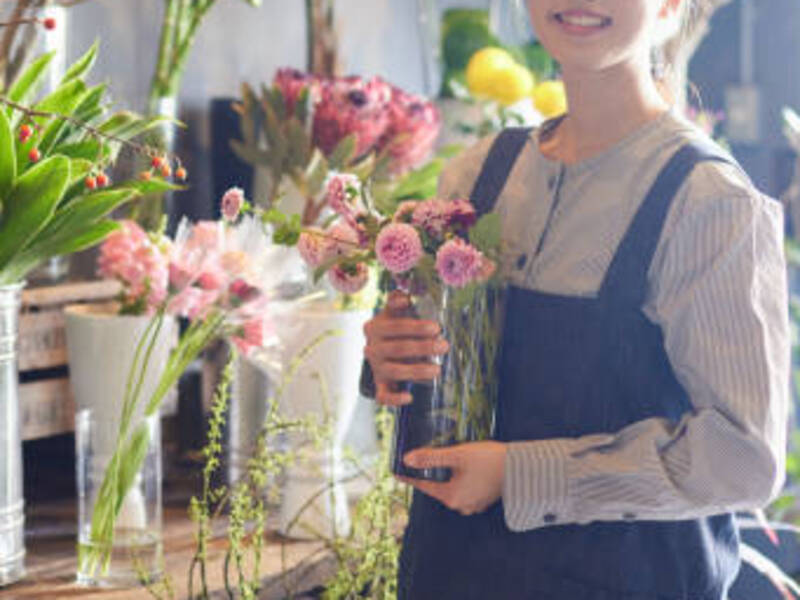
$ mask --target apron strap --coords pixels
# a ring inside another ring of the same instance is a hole
[[[692,142],[680,148],[667,163],[656,178],[655,182],[642,203],[618,247],[601,287],[599,296],[606,298],[613,296],[615,302],[623,301],[629,306],[641,307],[645,301],[647,290],[647,275],[671,204],[683,184],[698,163],[705,161],[715,161],[736,164],[731,158],[727,157],[711,146]]]
[[[479,217],[493,210],[517,159],[529,137],[531,128],[506,128],[498,134],[493,143],[470,195],[470,199]]]

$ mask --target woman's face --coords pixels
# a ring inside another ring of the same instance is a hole
[[[674,8],[680,3],[676,0],[528,0],[528,7],[536,33],[543,45],[566,70],[575,68],[596,71],[606,69],[624,62],[648,60],[660,19],[667,13],[666,7]]]

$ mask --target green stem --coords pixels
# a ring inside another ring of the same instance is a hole
[[[163,91],[166,89],[170,71],[170,60],[172,55],[178,12],[178,0],[165,0],[164,17],[161,32],[157,60],[151,84],[149,103],[149,111],[152,115],[156,110],[158,99],[164,96]]]

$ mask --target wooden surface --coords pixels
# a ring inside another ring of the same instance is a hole
[[[22,582],[0,589],[0,599],[32,599],[41,600],[83,598],[98,600],[144,599],[152,597],[145,588],[106,590],[82,587],[74,584],[76,563],[75,552],[76,515],[74,498],[30,507],[26,512],[27,577]],[[284,582],[298,593],[314,588],[331,573],[332,563],[319,542],[304,542],[288,541],[273,533],[269,537],[262,559],[262,591],[258,598],[276,599],[285,598]],[[189,495],[185,489],[173,490],[165,490],[164,519],[165,568],[171,578],[176,598],[187,598],[187,576],[190,562],[195,550],[194,527],[186,513]],[[209,583],[213,598],[225,598],[222,568],[226,546],[224,539],[216,539],[209,548]],[[285,550],[287,581],[282,579],[282,546]],[[297,598],[310,596],[298,594]]]

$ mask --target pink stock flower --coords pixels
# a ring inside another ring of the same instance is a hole
[[[431,154],[441,129],[442,123],[441,116],[435,104],[422,97],[407,93],[397,87],[393,87],[391,101],[388,108],[389,126],[378,144],[379,150],[387,149],[392,159],[391,171],[396,174],[402,174],[422,164]]]
[[[108,236],[101,247],[98,259],[98,272],[101,276],[118,280],[122,283],[124,308],[130,310],[136,309],[151,314],[166,299],[168,282],[168,262],[166,254],[137,224],[131,221],[123,221],[120,228]]]
[[[484,259],[481,252],[460,238],[454,238],[442,245],[436,254],[436,269],[443,282],[450,286],[460,288],[476,281],[481,273]]]
[[[283,95],[286,108],[286,112],[289,117],[295,114],[296,105],[304,89],[308,89],[311,96],[311,101],[313,104],[316,89],[319,85],[318,79],[314,76],[292,68],[283,68],[278,70],[273,80],[273,87],[277,88]]]
[[[336,265],[328,271],[328,278],[330,282],[337,291],[346,294],[354,294],[363,289],[367,282],[368,278],[368,270],[365,264],[361,263],[357,263],[354,267],[349,266]]]
[[[383,228],[376,239],[376,253],[378,261],[391,272],[396,274],[405,272],[413,268],[423,256],[423,248],[419,235],[413,226],[402,223],[393,223]]]
[[[225,192],[221,201],[221,211],[224,218],[229,222],[235,222],[244,206],[245,198],[243,190],[237,187],[232,187]]]
[[[430,235],[437,237],[441,236],[449,223],[446,202],[435,199],[429,199],[417,204],[412,215],[412,223],[425,231]]]
[[[388,104],[391,98],[391,86],[378,77],[365,81],[358,77],[347,77],[330,80],[323,83],[320,93],[320,99],[314,109],[313,136],[314,145],[322,150],[325,155],[329,155],[341,140],[354,133],[357,140],[356,156],[360,156],[371,150],[384,134],[389,124]]]

